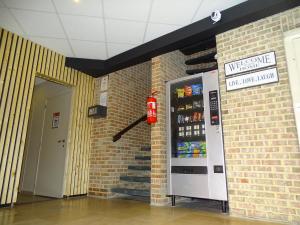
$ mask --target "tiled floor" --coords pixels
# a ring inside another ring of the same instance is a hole
[[[272,223],[244,220],[232,218],[224,214],[201,211],[198,209],[193,209],[177,207],[154,207],[144,202],[128,200],[117,200],[119,199],[106,200],[96,199],[84,197],[84,198],[48,201],[31,204],[17,205],[13,209],[5,208],[0,209],[0,224],[3,225],[126,225],[201,225],[276,225]]]

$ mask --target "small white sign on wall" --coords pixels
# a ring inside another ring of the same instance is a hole
[[[102,78],[101,81],[100,91],[106,91],[108,88],[108,76],[106,76]]]
[[[247,58],[227,63],[224,65],[225,69],[225,76],[229,76],[250,71],[268,67],[276,65],[276,58],[275,53],[274,51],[266,53]]]
[[[238,76],[229,78],[226,79],[226,83],[227,91],[231,91],[244,88],[266,84],[271,83],[278,82],[278,77],[277,68],[271,68],[273,69],[269,69],[252,73]]]
[[[100,105],[105,106],[107,106],[107,92],[102,92],[100,95],[100,103],[99,101]]]

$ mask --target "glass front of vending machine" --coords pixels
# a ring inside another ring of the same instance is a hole
[[[179,196],[195,198],[218,200],[222,202],[222,210],[226,212],[227,200],[227,190],[224,158],[222,132],[220,112],[218,76],[217,70],[209,72],[195,75],[167,82],[167,115],[168,137],[168,195],[172,197],[172,205],[175,205],[175,196]]]

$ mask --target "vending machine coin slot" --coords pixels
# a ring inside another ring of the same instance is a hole
[[[221,165],[214,165],[214,173],[223,173],[224,171],[223,170],[223,166]]]
[[[209,92],[209,99],[210,113],[210,117],[211,125],[218,125],[220,124],[219,119],[219,114],[218,97],[218,91],[216,90],[214,90]]]

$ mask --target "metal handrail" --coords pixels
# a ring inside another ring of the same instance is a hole
[[[148,120],[147,119],[147,114],[144,115],[129,125],[125,128],[123,129],[115,135],[113,137],[113,142],[115,142],[119,140],[122,136],[123,135],[130,130],[140,123],[140,122]]]

